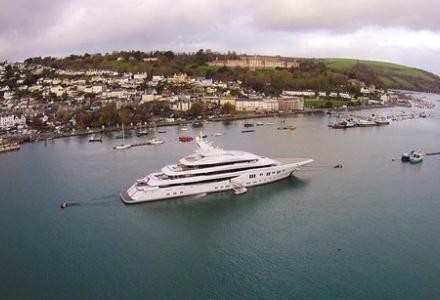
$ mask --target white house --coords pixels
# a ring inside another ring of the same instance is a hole
[[[6,129],[14,126],[15,124],[15,119],[13,114],[6,114],[4,115],[0,115],[0,129]]]
[[[315,96],[315,92],[311,90],[306,90],[308,91],[283,91],[281,95],[284,96],[300,96],[309,97],[313,97]]]
[[[133,78],[136,80],[145,80],[147,78],[147,74],[145,71],[144,73],[140,73],[134,74]]]
[[[21,117],[16,116],[14,120],[15,125],[20,126],[26,125],[26,117],[23,115],[21,115]]]

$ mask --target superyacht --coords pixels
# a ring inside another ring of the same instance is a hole
[[[127,204],[131,204],[201,194],[232,190],[237,194],[245,193],[249,187],[273,182],[290,176],[302,166],[314,161],[308,158],[293,158],[273,159],[242,151],[229,151],[214,147],[202,137],[196,137],[197,148],[195,152],[183,158],[176,164],[168,165],[162,168],[160,172],[150,174],[143,178],[138,180],[127,190],[120,193],[121,200]]]

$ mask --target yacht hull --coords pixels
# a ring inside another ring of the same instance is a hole
[[[290,176],[302,166],[314,161],[310,159],[280,159],[280,165],[263,168],[248,170],[236,173],[230,178],[214,179],[209,182],[203,183],[196,183],[185,185],[180,185],[168,187],[159,187],[141,186],[136,183],[132,185],[129,189],[120,193],[121,200],[126,204],[134,204],[138,203],[170,199],[200,194],[204,194],[234,190],[238,188],[245,188],[274,182]]]

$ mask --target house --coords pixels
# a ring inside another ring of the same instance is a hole
[[[305,91],[283,91],[281,95],[281,97],[286,96],[288,97],[293,96],[314,97],[315,97],[315,92],[311,90],[307,90]]]
[[[146,103],[149,102],[154,101],[154,94],[152,93],[146,93],[148,94],[143,94],[141,99],[140,104]]]
[[[5,115],[0,115],[0,129],[5,129],[13,127],[15,124],[15,118],[13,114],[3,114]]]
[[[140,73],[134,74],[133,79],[136,80],[145,80],[147,78],[147,74],[145,71],[144,73]]]
[[[16,116],[14,120],[15,125],[20,126],[26,125],[26,117],[23,115],[21,115],[21,117]]]
[[[158,60],[158,58],[156,57],[147,57],[149,58],[144,58],[143,61],[148,62],[154,62]]]
[[[352,96],[348,93],[340,93],[339,96],[340,97],[344,99],[352,99]]]
[[[259,98],[261,99],[237,99],[235,103],[235,107],[237,111],[258,111],[271,112],[278,111],[279,109],[279,105],[277,100],[269,99],[263,99]]]
[[[303,110],[304,108],[304,98],[300,97],[291,97],[289,98],[279,98],[278,101],[278,106],[280,111],[284,111],[286,112]]]
[[[223,97],[221,98],[220,99],[220,106],[222,106],[226,104],[227,103],[228,103],[234,106],[236,105],[236,98],[234,97]]]
[[[152,77],[152,81],[155,82],[159,82],[165,80],[165,77],[161,75],[153,75]]]

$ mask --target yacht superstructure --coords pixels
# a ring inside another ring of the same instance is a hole
[[[183,158],[176,164],[164,166],[160,172],[153,173],[137,181],[126,191],[119,193],[122,201],[128,204],[166,199],[208,193],[233,190],[237,193],[244,193],[247,187],[273,182],[287,177],[304,165],[311,163],[313,159],[301,158],[273,159],[242,151],[227,151],[213,146],[201,137],[196,137],[197,149],[194,153]]]

